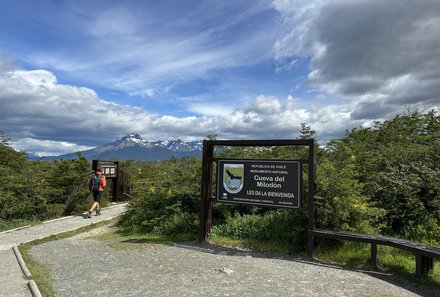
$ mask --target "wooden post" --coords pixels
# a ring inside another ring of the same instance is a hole
[[[212,218],[212,203],[211,199],[212,191],[212,170],[213,166],[212,162],[214,147],[209,140],[204,140],[203,143],[202,168],[202,176],[201,199],[201,205],[199,218],[200,218],[199,230],[199,234],[198,241],[202,243],[206,242],[208,235],[210,231]]]
[[[434,259],[430,257],[425,256],[418,254],[416,254],[416,274],[418,278],[421,278],[434,269]]]
[[[309,148],[308,167],[308,200],[307,204],[308,210],[308,231],[312,231],[316,229],[315,213],[314,198],[316,190],[316,177],[317,161],[316,144],[314,139],[310,139],[308,144]],[[313,258],[314,254],[315,244],[315,237],[312,232],[308,232],[308,256]]]
[[[115,203],[117,202],[117,198],[119,193],[118,192],[118,178],[116,177],[112,178],[108,178],[111,179],[112,183],[112,202]]]
[[[376,268],[377,268],[377,244],[375,243],[371,243],[371,247],[370,262],[371,267]]]

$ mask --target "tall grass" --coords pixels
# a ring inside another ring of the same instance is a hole
[[[0,232],[1,232],[18,228],[24,227],[29,225],[33,225],[39,223],[39,221],[35,220],[20,219],[6,220],[0,219]]]
[[[378,245],[377,258],[377,268],[370,267],[370,245],[365,243],[347,242],[332,245],[327,243],[317,247],[316,254],[316,259],[323,262],[330,263],[353,269],[376,269],[382,272],[388,272],[399,276],[411,281],[415,281],[433,288],[440,290],[440,270],[438,260],[435,260],[434,269],[426,276],[420,279],[415,279],[416,270],[415,255],[410,252],[388,246]]]

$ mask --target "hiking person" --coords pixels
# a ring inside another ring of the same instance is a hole
[[[91,207],[87,214],[87,218],[91,218],[91,215],[94,210],[96,210],[96,216],[100,215],[100,200],[101,200],[104,189],[106,186],[106,179],[103,173],[102,169],[98,168],[95,172],[90,178],[88,184],[89,184],[89,188],[93,196],[94,202]]]

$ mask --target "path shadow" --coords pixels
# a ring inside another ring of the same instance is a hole
[[[408,280],[390,273],[372,270],[366,270],[349,268],[325,263],[320,262],[316,260],[304,257],[279,254],[257,252],[245,249],[231,248],[209,244],[201,244],[197,242],[186,242],[174,244],[175,247],[218,255],[224,255],[242,257],[249,257],[271,259],[276,259],[286,261],[292,261],[314,266],[349,271],[353,271],[365,274],[402,288],[415,294],[425,297],[440,297],[440,289],[430,288],[425,284],[418,280],[414,280],[408,281]]]

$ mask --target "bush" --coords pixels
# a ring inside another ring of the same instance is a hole
[[[159,189],[151,192],[148,191],[138,194],[136,198],[131,201],[121,219],[121,223],[123,227],[131,229],[137,232],[155,232],[166,235],[177,234],[181,232],[188,233],[197,233],[198,227],[198,211],[195,205],[199,201],[193,199],[188,195],[171,195],[169,190]]]
[[[280,242],[287,245],[293,250],[299,249],[303,250],[305,246],[307,225],[307,218],[300,212],[294,212],[290,210],[273,210],[260,215],[253,214],[249,215],[241,215],[237,213],[235,216],[227,218],[224,224],[212,226],[211,235],[216,236],[223,236],[230,237],[234,239],[254,239]]]
[[[89,208],[93,202],[93,200],[91,194],[89,190],[85,188],[75,193],[72,193],[67,199],[64,210],[64,215],[68,215],[73,214],[80,213],[84,211]],[[105,203],[100,203],[100,206],[103,207]],[[103,199],[100,200],[103,202]],[[103,197],[104,199],[104,194]]]
[[[192,214],[185,212],[177,212],[164,219],[160,224],[156,225],[153,229],[153,233],[165,235],[191,234],[196,234],[198,228],[199,220],[197,215],[193,213]]]
[[[35,223],[35,221],[33,220],[20,219],[6,220],[0,219],[0,232],[17,228],[23,227]]]
[[[122,226],[137,232],[154,232],[165,235],[176,234],[181,232],[197,234],[198,226],[198,219],[200,200],[200,160],[195,158],[186,158],[157,162],[152,162],[137,164],[138,168],[132,168],[132,171],[138,173],[133,176],[136,184],[134,192],[133,198],[121,220]]]
[[[59,203],[55,203],[53,204],[49,204],[44,214],[44,216],[41,216],[41,219],[45,220],[50,219],[57,218],[61,217],[64,213],[66,205],[64,204]]]
[[[318,227],[325,229],[372,233],[376,232],[380,226],[380,222],[385,214],[384,210],[373,206],[368,197],[362,194],[363,185],[358,182],[353,164],[338,165],[326,158],[322,158],[318,170],[318,194],[315,200],[317,215],[316,219]]]

